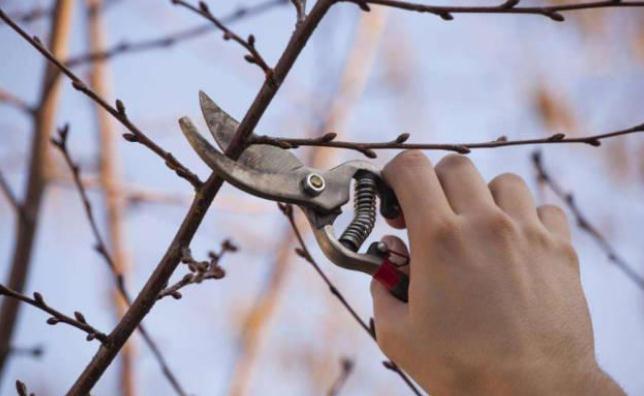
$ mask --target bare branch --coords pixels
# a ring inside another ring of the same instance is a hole
[[[76,310],[74,313],[74,318],[66,315],[46,304],[41,294],[37,292],[33,293],[33,298],[27,296],[5,286],[0,283],[0,295],[18,300],[33,306],[51,315],[51,317],[47,320],[47,324],[51,325],[55,325],[59,323],[65,323],[82,331],[87,334],[86,341],[91,341],[95,339],[99,340],[104,345],[108,343],[108,338],[106,334],[89,325],[82,314]]]
[[[311,139],[295,138],[284,138],[261,135],[252,137],[248,139],[249,144],[267,144],[289,149],[305,146],[328,147],[355,150],[370,158],[376,158],[377,154],[374,150],[400,149],[416,149],[452,151],[468,155],[473,149],[495,148],[511,146],[528,145],[559,144],[585,144],[596,147],[601,145],[601,141],[607,139],[625,135],[640,133],[644,132],[644,124],[640,124],[630,128],[606,133],[568,139],[564,133],[557,133],[545,138],[514,140],[508,140],[506,136],[502,136],[493,141],[472,143],[406,143],[410,136],[406,133],[401,134],[395,139],[385,142],[364,143],[360,142],[336,141],[336,133],[327,133],[319,137]]]
[[[36,21],[45,17],[50,17],[53,13],[53,7],[35,6],[34,8],[24,11],[10,13],[10,18],[16,21],[27,24]]]
[[[644,1],[600,0],[602,1],[588,1],[580,3],[566,4],[558,4],[547,6],[519,6],[520,0],[508,0],[499,5],[487,6],[437,6],[398,0],[337,0],[353,3],[359,6],[363,11],[370,11],[369,5],[378,5],[396,8],[409,11],[433,14],[445,20],[450,20],[454,19],[454,14],[524,14],[539,15],[547,17],[552,20],[560,22],[565,20],[563,13],[571,11],[605,8],[632,7],[644,7]]]
[[[34,116],[35,109],[28,103],[24,100],[9,92],[2,89],[0,89],[0,102],[19,110],[30,116]]]
[[[15,194],[9,185],[2,172],[0,170],[0,189],[3,193],[8,201],[15,211],[18,216],[22,217],[23,213],[23,209],[22,205],[18,200]]]
[[[376,342],[375,334],[371,326],[366,323],[358,314],[314,259],[309,250],[296,223],[294,218],[292,205],[282,204],[278,204],[278,207],[287,218],[295,234],[299,244],[299,248],[295,248],[295,252],[312,266],[320,277],[329,288],[330,292],[335,296],[366,333]],[[389,368],[398,374],[414,393],[416,395],[422,395],[416,387],[402,370],[397,367],[393,362],[389,362]]]
[[[107,49],[74,56],[69,58],[65,63],[68,67],[74,67],[83,64],[100,60],[107,60],[125,54],[133,54],[155,49],[169,48],[181,42],[202,36],[213,32],[211,23],[208,23],[172,33],[168,35],[146,40],[135,42],[123,41]],[[239,20],[260,14],[274,8],[288,3],[288,0],[266,0],[253,6],[241,7],[226,16],[221,18],[221,22],[225,24],[235,22]]]
[[[590,221],[578,206],[572,193],[566,192],[562,186],[546,171],[540,150],[532,153],[532,161],[539,181],[547,185],[555,194],[559,198],[564,202],[574,217],[576,222],[580,229],[589,234],[606,254],[609,260],[613,263],[631,280],[641,289],[644,290],[644,278],[635,271],[619,254],[606,238]]]
[[[251,34],[247,39],[243,39],[231,30],[219,19],[214,16],[205,2],[201,1],[199,2],[199,6],[197,7],[183,0],[170,0],[173,4],[182,6],[198,14],[212,22],[219,30],[223,32],[223,40],[232,40],[240,45],[247,50],[248,54],[244,56],[244,59],[251,64],[255,64],[262,69],[265,74],[267,80],[272,81],[273,71],[268,65],[255,47],[255,36]]]
[[[13,355],[28,356],[36,359],[42,357],[44,353],[44,347],[41,345],[37,345],[30,347],[23,347],[11,346],[9,349],[9,353]]]
[[[95,251],[102,257],[107,264],[112,274],[117,290],[125,301],[128,306],[131,304],[131,297],[125,286],[123,274],[119,272],[118,268],[115,264],[100,233],[88,196],[80,177],[80,168],[72,159],[67,148],[67,140],[69,129],[67,125],[58,130],[58,137],[52,139],[52,143],[59,149],[72,173],[73,179],[76,187],[80,195],[86,215],[96,242],[94,246]],[[146,343],[149,347],[161,367],[163,373],[177,393],[182,396],[187,395],[173,373],[161,352],[156,343],[151,337],[143,325],[139,322],[138,329]]]
[[[98,95],[90,88],[75,74],[51,53],[42,43],[38,37],[31,37],[0,9],[0,18],[52,63],[63,73],[72,80],[72,86],[77,90],[81,92],[94,101],[107,111],[131,132],[122,135],[127,141],[139,143],[147,147],[164,160],[166,165],[178,175],[191,183],[197,189],[201,184],[200,179],[191,171],[180,162],[169,152],[164,150],[139,129],[127,116],[125,107],[122,101],[117,99],[114,107],[110,105],[106,100]]]
[[[209,252],[209,260],[205,261],[197,261],[192,256],[189,248],[185,248],[183,254],[182,263],[186,264],[190,272],[177,282],[161,291],[158,296],[159,300],[170,295],[175,299],[181,299],[182,295],[179,290],[191,284],[198,284],[207,279],[222,279],[225,275],[225,270],[219,264],[224,255],[229,252],[237,252],[239,248],[227,239],[222,242],[219,252]]]
[[[345,358],[340,359],[340,365],[341,371],[339,375],[332,385],[327,394],[329,396],[337,396],[349,377],[353,370],[355,364],[353,360],[345,357]]]
[[[33,393],[29,393],[27,387],[24,383],[19,380],[16,380],[16,389],[18,396],[35,396],[35,394]]]
[[[294,7],[296,11],[296,19],[298,26],[306,17],[306,0],[290,0]]]

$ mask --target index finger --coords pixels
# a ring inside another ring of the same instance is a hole
[[[410,240],[415,235],[423,235],[423,231],[434,222],[441,222],[445,217],[455,215],[447,200],[433,166],[428,158],[420,150],[409,150],[399,154],[385,166],[382,173],[385,180],[395,192],[404,215],[405,222],[410,234]]]

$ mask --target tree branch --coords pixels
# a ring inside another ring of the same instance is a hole
[[[437,6],[398,0],[336,0],[357,4],[363,11],[370,11],[369,5],[380,5],[410,11],[433,14],[445,20],[454,20],[453,14],[524,14],[539,15],[547,17],[552,20],[560,22],[566,20],[562,13],[566,12],[589,9],[626,7],[644,7],[644,1],[600,0],[602,1],[589,1],[573,4],[559,4],[547,6],[520,6],[520,0],[507,0],[499,5],[489,6]]]
[[[28,390],[27,386],[22,382],[20,380],[16,380],[15,387],[16,385],[16,389],[18,396],[35,396],[35,393],[29,393]]]
[[[81,198],[86,216],[90,225],[95,242],[94,249],[104,260],[108,266],[112,274],[117,290],[128,306],[131,304],[131,298],[129,293],[126,288],[123,275],[115,264],[100,233],[88,196],[80,177],[80,168],[72,159],[67,148],[67,140],[69,129],[67,125],[58,130],[58,137],[52,139],[52,143],[59,149],[72,173],[74,183]],[[184,396],[187,395],[170,368],[165,358],[162,354],[156,343],[151,337],[141,322],[139,324],[138,329],[146,343],[148,345],[159,364],[165,377],[166,377],[178,395]]]
[[[22,205],[17,198],[4,176],[0,170],[0,189],[3,193],[9,203],[15,211],[19,218],[23,216],[23,210]]]
[[[343,141],[335,141],[336,133],[327,133],[319,137],[311,139],[299,138],[285,138],[262,135],[253,135],[248,140],[249,144],[265,144],[272,145],[287,149],[297,148],[301,146],[310,146],[348,149],[357,151],[370,158],[377,158],[376,150],[401,149],[416,149],[452,151],[468,155],[473,149],[495,148],[511,146],[528,145],[559,144],[585,144],[596,147],[601,145],[601,141],[607,139],[625,135],[640,133],[644,132],[644,123],[630,128],[611,132],[575,138],[568,138],[562,133],[557,133],[545,138],[514,140],[508,140],[506,136],[502,136],[493,141],[470,143],[406,143],[410,136],[407,132],[402,134],[392,141],[367,143]]]
[[[33,106],[32,106],[24,100],[9,92],[2,89],[0,89],[0,103],[3,103],[16,109],[21,111],[26,114],[30,116],[34,116],[35,110]]]
[[[0,295],[21,301],[37,308],[51,315],[51,317],[47,320],[47,324],[51,325],[55,325],[59,323],[65,323],[82,331],[87,334],[86,341],[98,340],[105,345],[109,343],[107,335],[87,323],[83,315],[77,311],[74,312],[74,318],[68,316],[46,304],[41,294],[36,291],[33,295],[33,299],[27,296],[5,286],[0,283]]]
[[[249,53],[243,57],[248,62],[252,64],[256,64],[265,74],[267,80],[272,81],[273,71],[268,65],[255,47],[255,38],[253,34],[249,35],[247,39],[243,39],[231,30],[220,20],[213,15],[205,2],[201,1],[200,0],[198,8],[183,0],[170,0],[173,4],[182,6],[198,14],[212,22],[219,30],[223,32],[223,40],[232,40],[242,46]]]
[[[320,277],[329,288],[330,292],[335,296],[365,332],[376,342],[375,333],[372,328],[372,326],[367,324],[358,314],[314,259],[309,250],[296,223],[294,218],[292,205],[284,204],[278,204],[278,207],[287,218],[295,234],[299,244],[299,247],[295,249],[295,252],[312,266]],[[415,395],[422,395],[416,387],[402,370],[393,362],[389,361],[384,362],[385,367],[397,373],[409,387],[413,391]]]
[[[355,364],[353,360],[348,358],[340,358],[340,365],[341,371],[339,375],[333,383],[331,387],[327,393],[327,396],[337,396],[342,388],[345,384],[348,378],[352,372]]]
[[[72,80],[72,86],[77,90],[81,92],[98,104],[115,118],[131,132],[122,135],[127,141],[139,143],[147,147],[164,160],[166,165],[178,175],[191,183],[197,189],[202,183],[197,176],[180,162],[169,152],[164,150],[139,129],[127,116],[125,107],[122,101],[117,99],[114,107],[96,93],[90,88],[75,74],[51,53],[42,43],[38,37],[31,37],[0,9],[0,18],[52,63],[63,73]]]
[[[175,299],[181,299],[182,295],[179,290],[191,284],[198,284],[207,279],[222,279],[225,275],[225,270],[219,264],[224,255],[228,252],[237,252],[239,248],[227,239],[222,242],[219,252],[209,252],[209,260],[205,261],[197,261],[192,256],[189,248],[185,248],[181,262],[187,265],[190,273],[186,274],[183,278],[174,284],[163,289],[158,296],[159,300],[170,295]]]
[[[578,206],[572,193],[566,192],[562,186],[546,171],[540,151],[535,151],[532,155],[532,162],[537,173],[538,181],[547,185],[555,194],[559,198],[564,202],[574,217],[578,227],[591,236],[598,245],[605,253],[608,259],[613,263],[631,280],[641,289],[644,291],[644,278],[635,271],[619,254],[606,238],[590,221]]]
[[[136,42],[123,41],[107,49],[99,51],[95,51],[70,57],[65,63],[68,67],[73,67],[87,63],[110,59],[125,54],[133,54],[155,49],[169,48],[183,41],[199,37],[212,32],[212,23],[197,26],[183,30],[164,36]],[[288,0],[266,0],[253,6],[241,7],[226,16],[221,18],[221,22],[225,24],[235,22],[248,17],[255,16],[281,5],[287,4]]]

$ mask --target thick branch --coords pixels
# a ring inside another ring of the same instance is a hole
[[[160,262],[123,318],[110,335],[113,347],[109,348],[101,347],[92,360],[70,389],[68,395],[87,395],[113,360],[119,350],[156,301],[159,294],[180,262],[183,249],[189,245],[206,213],[224,181],[212,173],[208,180],[199,188],[191,206],[174,238]],[[319,0],[312,9],[306,19],[294,32],[275,68],[273,78],[275,83],[265,81],[243,119],[226,151],[229,157],[237,159],[246,145],[245,141],[252,132],[277,92],[280,85],[290,70],[315,29],[332,4],[332,0]]]
[[[55,325],[59,323],[64,323],[76,328],[86,333],[88,342],[94,339],[98,340],[103,344],[108,344],[108,338],[106,334],[97,330],[97,329],[87,323],[83,315],[79,311],[74,312],[74,318],[68,316],[46,304],[41,294],[37,292],[33,293],[33,298],[27,296],[5,286],[0,283],[0,295],[24,302],[52,315],[47,321],[48,325]]]
[[[268,65],[255,47],[255,39],[254,35],[250,34],[246,40],[242,38],[231,30],[219,19],[214,16],[205,2],[201,1],[199,3],[199,7],[196,7],[189,3],[183,0],[171,0],[173,4],[182,6],[198,14],[212,22],[216,27],[218,29],[223,32],[223,40],[232,40],[242,46],[249,53],[243,58],[248,62],[256,65],[261,68],[268,80],[272,80],[273,71]]]
[[[539,181],[546,184],[555,194],[559,198],[566,204],[571,213],[572,213],[579,228],[590,235],[605,253],[610,261],[616,265],[621,271],[641,289],[644,291],[644,278],[635,271],[619,254],[606,238],[591,222],[578,206],[572,193],[568,193],[564,189],[547,171],[544,165],[540,151],[535,151],[532,155],[532,160]]]
[[[625,135],[640,133],[644,132],[644,124],[640,124],[630,128],[606,133],[568,139],[564,133],[557,133],[545,138],[514,140],[509,140],[504,135],[493,141],[472,143],[406,143],[410,135],[405,132],[392,141],[367,143],[343,141],[335,141],[336,133],[328,133],[317,138],[310,139],[296,138],[284,138],[261,135],[249,138],[249,144],[267,144],[289,149],[305,146],[328,147],[355,150],[370,158],[375,158],[378,154],[373,150],[400,149],[416,149],[452,151],[464,154],[470,153],[474,149],[496,148],[509,146],[555,144],[585,144],[596,147],[601,145],[601,141],[607,139]]]
[[[110,105],[107,101],[96,93],[44,46],[38,37],[31,37],[0,9],[0,18],[52,63],[63,73],[72,80],[72,84],[75,89],[81,92],[98,104],[115,118],[131,132],[123,135],[126,140],[139,143],[147,147],[164,160],[166,165],[179,176],[187,180],[196,188],[200,186],[201,182],[196,175],[181,163],[169,152],[164,150],[139,129],[127,116],[125,107],[122,101],[116,100],[115,106]]]
[[[354,3],[364,10],[369,12],[369,5],[378,5],[396,8],[409,11],[434,14],[445,20],[450,20],[454,19],[453,14],[527,14],[544,16],[559,22],[566,20],[562,13],[572,11],[605,8],[630,7],[644,7],[644,1],[600,0],[602,1],[588,1],[580,3],[566,4],[558,4],[546,6],[520,6],[520,0],[508,0],[500,4],[491,6],[437,6],[398,0],[336,0]]]
[[[81,198],[86,216],[90,225],[95,242],[94,248],[104,260],[112,273],[114,282],[119,293],[128,306],[131,304],[131,298],[129,293],[126,288],[123,275],[109,253],[107,246],[99,231],[97,222],[93,213],[92,207],[80,176],[80,168],[72,159],[67,148],[68,126],[59,130],[57,138],[52,139],[52,143],[59,149],[72,173],[74,183],[78,191]],[[146,343],[149,347],[161,367],[162,372],[178,395],[182,396],[187,394],[183,389],[176,377],[170,368],[165,358],[161,353],[156,343],[151,337],[141,322],[140,322],[138,329]]]
[[[94,50],[89,53],[77,55],[68,59],[65,63],[68,67],[72,67],[91,62],[110,59],[125,54],[133,54],[155,49],[162,49],[171,47],[183,41],[199,37],[213,32],[211,22],[206,24],[175,32],[175,33],[160,37],[136,42],[123,41],[107,49],[101,50]],[[241,7],[226,16],[221,18],[221,22],[225,24],[235,22],[253,16],[257,15],[282,5],[287,4],[288,0],[266,0],[253,6]]]
[[[293,208],[291,205],[279,204],[279,208],[289,221],[299,243],[300,247],[296,248],[295,252],[312,266],[320,277],[329,288],[330,292],[335,296],[365,332],[375,341],[375,333],[372,329],[371,325],[368,325],[358,314],[314,259],[309,250],[295,221],[293,213]],[[397,373],[404,381],[414,393],[416,395],[421,395],[420,392],[407,376],[394,362],[386,361],[385,367]]]

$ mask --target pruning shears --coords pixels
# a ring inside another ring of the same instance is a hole
[[[193,148],[203,161],[227,182],[248,193],[265,199],[297,205],[301,208],[309,222],[321,250],[330,261],[341,267],[366,273],[378,280],[398,299],[407,302],[409,279],[392,260],[392,253],[381,243],[375,242],[362,254],[359,250],[371,232],[376,220],[376,198],[380,198],[380,214],[387,218],[396,218],[401,212],[393,190],[382,179],[380,169],[370,162],[359,160],[348,161],[329,170],[320,170],[306,166],[288,150],[274,145],[258,144],[248,146],[237,161],[233,161],[211,145],[197,130],[188,117],[179,119],[181,129]],[[200,91],[200,106],[208,127],[220,149],[224,151],[230,142],[239,124],[204,93]],[[341,213],[341,209],[350,199],[350,191],[352,182],[354,186],[354,218],[338,238],[334,230],[334,222]]]

